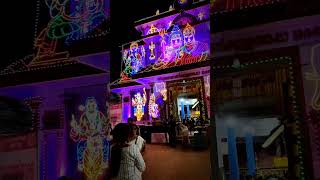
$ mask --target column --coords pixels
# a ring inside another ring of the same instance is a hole
[[[186,105],[187,109],[187,117],[190,118],[191,116],[190,105],[188,105],[190,104]]]
[[[32,97],[24,100],[25,104],[29,106],[32,111],[33,115],[33,123],[32,121],[33,128],[36,132],[36,137],[38,142],[37,149],[37,153],[36,157],[37,157],[36,163],[37,171],[36,176],[37,174],[37,179],[40,179],[41,168],[40,158],[41,142],[39,137],[40,131],[40,107],[42,103],[43,99],[42,97]]]
[[[255,176],[256,172],[254,171],[256,171],[255,166],[256,168],[255,161],[254,151],[253,138],[252,133],[248,132],[249,133],[246,133],[245,137],[246,147],[247,161],[248,175],[253,176]]]
[[[131,99],[130,94],[127,90],[126,92],[122,94],[122,122],[127,122],[127,120],[130,116],[131,118],[132,113],[131,115]]]
[[[240,180],[240,175],[238,162],[237,151],[236,142],[235,129],[233,128],[228,128],[228,154],[230,170],[230,180]]]
[[[184,106],[184,102],[182,100],[181,102],[181,116],[182,122],[184,122],[185,116]]]

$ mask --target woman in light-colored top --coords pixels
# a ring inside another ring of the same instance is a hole
[[[129,144],[135,144],[139,149],[141,153],[144,153],[145,149],[145,141],[138,133],[139,128],[138,127],[136,124],[129,124],[130,129],[129,138]]]
[[[114,129],[114,140],[115,144],[112,146],[111,153],[111,159],[110,163],[111,177],[112,180],[141,180],[142,178],[141,176],[143,171],[145,170],[145,163],[139,149],[135,144],[131,144],[127,143],[130,131],[129,125],[120,123]]]

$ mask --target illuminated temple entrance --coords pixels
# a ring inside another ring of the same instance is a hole
[[[146,162],[151,164],[151,169],[159,165],[156,159],[160,157],[165,162],[178,157],[175,153],[197,148],[204,149],[210,157],[210,163],[198,165],[198,167],[211,167],[211,174],[214,179],[222,179],[227,178],[234,179],[245,178],[246,176],[261,177],[276,175],[276,177],[294,179],[295,169],[301,168],[304,162],[299,158],[303,151],[303,146],[295,145],[293,140],[302,141],[302,131],[296,131],[291,129],[288,124],[293,124],[298,130],[302,112],[296,104],[303,104],[296,93],[300,83],[297,77],[300,73],[299,68],[296,64],[299,59],[296,48],[279,48],[244,53],[236,52],[210,55],[210,37],[209,4],[205,2],[191,4],[185,11],[170,10],[158,16],[149,17],[136,22],[136,29],[142,33],[142,39],[122,46],[122,71],[119,80],[114,82],[111,86],[112,92],[119,95],[119,101],[111,104],[111,120],[114,125],[121,122],[126,123],[130,117],[140,126],[141,135],[153,149],[155,155],[150,154],[146,155]],[[168,120],[175,133],[170,132],[170,146],[177,147],[176,151],[169,149],[157,152],[159,144],[168,144]],[[188,179],[182,173],[181,177],[170,176],[177,179]],[[167,150],[172,152],[170,156],[162,152]],[[201,172],[194,168],[194,174]],[[214,47],[218,49],[227,47]],[[184,150],[178,150],[182,146]],[[290,163],[291,161],[300,163]]]
[[[142,33],[142,39],[122,45],[122,71],[119,80],[111,84],[111,91],[119,96],[119,101],[110,103],[110,117],[113,125],[122,122],[127,122],[131,117],[140,128],[140,135],[146,140],[148,152],[144,156],[147,166],[147,172],[143,173],[144,179],[184,179],[189,180],[198,178],[205,179],[211,177],[210,152],[208,145],[207,129],[209,125],[210,109],[210,66],[207,62],[210,56],[210,5],[208,1],[197,2],[185,1],[159,16],[153,16],[135,22],[136,29]]]
[[[191,119],[206,119],[207,117],[204,83],[203,78],[199,78],[183,79],[182,80],[170,81],[167,83],[168,95],[169,93],[168,102],[169,110],[168,114],[172,116],[180,121],[185,122]]]

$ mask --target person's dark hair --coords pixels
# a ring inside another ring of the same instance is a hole
[[[129,123],[133,123],[134,121],[134,119],[130,117],[127,119],[128,124]]]
[[[118,174],[120,169],[121,157],[121,153],[122,149],[126,143],[128,139],[130,130],[129,125],[124,123],[121,123],[116,125],[113,131],[113,137],[115,144],[112,148],[111,151],[110,170],[111,168],[111,177],[116,177]]]
[[[136,134],[139,135],[138,129],[139,129],[137,125],[135,124],[129,124],[130,131],[129,136],[132,137],[133,135],[133,130],[137,130]]]

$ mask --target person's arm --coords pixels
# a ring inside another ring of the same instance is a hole
[[[139,171],[142,172],[145,170],[146,166],[145,167],[145,162],[142,156],[142,155],[137,147],[135,147],[135,159],[136,157],[135,162],[135,164]]]
[[[142,143],[141,148],[141,153],[143,154],[145,151],[146,146],[146,142],[143,138],[139,136],[140,137],[141,145]]]

